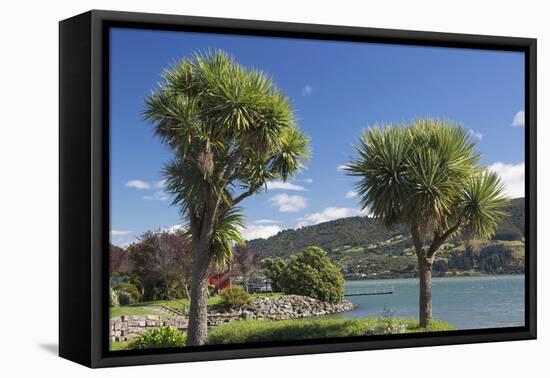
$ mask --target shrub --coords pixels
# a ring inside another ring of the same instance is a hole
[[[278,257],[273,258],[267,258],[263,260],[264,267],[265,265],[264,273],[271,281],[272,290],[275,292],[283,291],[280,283],[283,271],[286,267],[286,263],[282,258]]]
[[[118,297],[116,293],[113,288],[110,288],[110,307],[117,307],[119,306],[119,302]]]
[[[171,327],[162,327],[143,332],[128,344],[128,349],[148,349],[153,348],[176,347],[181,347],[185,346],[187,339],[187,335]]]
[[[308,247],[304,251],[293,256],[283,270],[280,281],[284,293],[302,295],[318,299],[322,301],[335,302],[339,301],[343,298],[344,292],[344,278],[339,268],[330,262],[323,250],[317,247]]]
[[[131,298],[129,303],[127,304],[132,304],[137,303],[141,301],[141,295],[137,287],[129,283],[120,283],[114,287],[114,290],[118,293],[124,292],[128,294]],[[119,299],[120,301],[120,296]]]
[[[120,306],[127,306],[132,304],[134,303],[131,296],[128,292],[124,291],[116,291],[118,300]]]
[[[236,308],[245,305],[251,301],[251,297],[242,287],[238,286],[231,286],[221,291],[220,306],[227,308]]]

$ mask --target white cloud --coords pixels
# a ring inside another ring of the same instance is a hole
[[[469,129],[470,136],[477,139],[481,141],[482,140],[484,135],[480,132],[473,129]]]
[[[346,198],[350,199],[355,197],[359,194],[355,191],[348,191],[345,195]]]
[[[301,191],[305,191],[307,190],[303,187],[299,185],[293,184],[288,182],[278,181],[272,181],[266,183],[267,190],[282,190]]]
[[[519,111],[514,115],[511,126],[512,125],[514,127],[524,127],[525,125],[525,112],[523,111]]]
[[[511,198],[524,197],[525,176],[525,163],[512,164],[508,164],[500,162],[495,163],[490,165],[489,170],[496,172],[501,178],[505,186],[506,190],[506,195]]]
[[[153,183],[152,186],[153,188],[158,189],[164,189],[166,182],[166,180],[164,179]]]
[[[134,231],[124,230],[111,230],[110,233],[110,242],[114,245],[124,248],[128,247],[131,243],[135,242],[137,238],[134,234]]]
[[[257,220],[253,223],[258,224],[268,224],[281,223],[281,221],[268,219],[259,219],[261,220]]]
[[[275,225],[247,225],[242,231],[242,235],[245,240],[261,239],[265,239],[270,237],[276,234],[282,230],[279,226]]]
[[[150,201],[158,200],[159,201],[165,201],[169,198],[167,194],[165,192],[161,191],[156,191],[151,195],[147,195],[142,197],[143,200]]]
[[[114,245],[124,249],[126,249],[128,246],[137,241],[137,239],[135,238],[128,238],[124,239],[116,240],[114,239],[110,241],[113,245]]]
[[[151,184],[147,182],[139,180],[130,180],[124,185],[127,187],[128,187],[140,190],[144,190],[151,189]]]
[[[278,207],[280,212],[295,212],[299,211],[303,209],[307,206],[307,201],[304,197],[296,195],[290,195],[283,193],[270,198],[269,202]]]
[[[161,232],[175,233],[177,231],[182,231],[186,230],[187,226],[184,224],[175,224],[177,225],[168,226],[170,227],[161,228]]]
[[[309,184],[313,183],[313,179],[309,178],[305,178],[307,179],[303,179],[302,181]]]
[[[126,183],[125,186],[131,188],[141,190],[160,189],[164,189],[166,182],[167,181],[163,179],[158,181],[149,182],[141,180],[131,180]]]
[[[338,219],[343,218],[355,216],[364,216],[368,215],[368,211],[355,208],[347,208],[327,207],[323,211],[307,215],[303,217],[298,219],[298,227],[313,225]]]
[[[302,92],[303,96],[307,96],[310,95],[313,91],[313,87],[308,84],[302,89]]]
[[[344,171],[347,166],[348,165],[343,164],[342,165],[338,165],[337,168],[338,171]]]
[[[123,230],[111,230],[110,232],[111,236],[121,236],[128,235],[133,233],[133,231]]]

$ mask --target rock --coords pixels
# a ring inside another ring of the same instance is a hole
[[[248,311],[246,310],[241,312],[241,318],[245,320],[252,319],[254,317],[254,313],[252,311]]]

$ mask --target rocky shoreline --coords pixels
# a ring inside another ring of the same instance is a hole
[[[278,297],[269,297],[256,299],[241,309],[241,317],[247,319],[260,319],[283,320],[320,316],[347,311],[355,308],[356,305],[345,299],[335,303],[325,302],[305,296],[293,295]]]
[[[313,317],[339,313],[353,309],[357,306],[346,299],[336,303],[325,302],[308,297],[296,295],[286,295],[288,296],[258,298],[240,308],[220,311],[208,311],[208,326],[213,327],[234,321],[255,319],[262,320],[286,320]],[[146,330],[166,326],[175,327],[183,331],[187,330],[189,320],[185,317],[150,315],[143,316],[122,316],[110,319],[110,341],[127,341]]]

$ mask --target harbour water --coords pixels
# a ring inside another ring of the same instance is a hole
[[[433,302],[433,317],[451,323],[458,329],[472,329],[523,326],[525,314],[525,275],[500,275],[495,276],[457,277],[434,278],[432,290]],[[351,296],[346,298],[358,306],[356,309],[343,313],[342,316],[354,318],[359,317],[378,317],[390,314],[396,317],[418,318],[418,279],[377,280],[346,281],[345,289],[349,291],[363,290],[372,291],[393,288],[393,294],[360,296]]]

